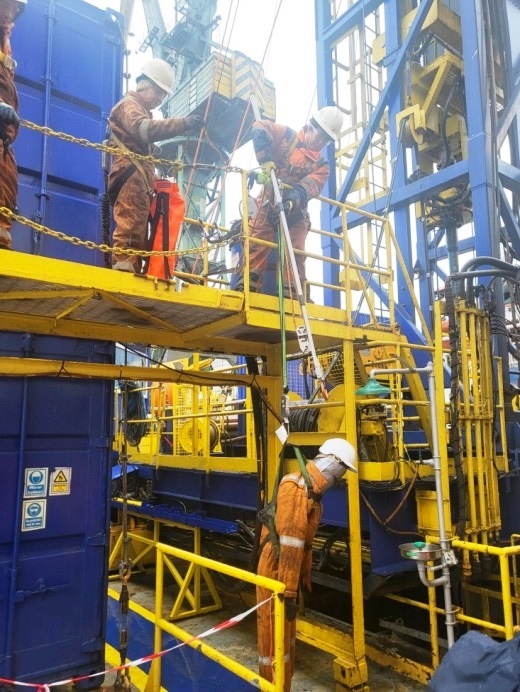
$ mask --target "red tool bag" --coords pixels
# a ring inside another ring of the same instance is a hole
[[[147,249],[154,251],[170,251],[175,249],[185,213],[186,206],[177,184],[165,179],[161,179],[154,182],[154,193],[150,207],[149,226]],[[153,256],[145,258],[144,273],[168,280],[172,279],[177,260],[175,255],[169,256]]]

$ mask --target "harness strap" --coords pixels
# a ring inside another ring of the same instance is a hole
[[[111,138],[116,144],[116,145],[126,153],[133,153],[115,134],[111,130]],[[137,169],[141,175],[145,183],[149,183],[147,177],[141,162],[137,159],[133,161],[134,170]],[[154,191],[148,188],[148,194],[151,195]]]
[[[169,251],[169,194],[166,192],[156,192],[156,201],[155,212],[152,217],[151,213],[149,217],[150,231],[147,250],[152,250],[153,248],[161,216],[163,220],[162,251]],[[172,280],[167,254],[163,257],[164,263],[165,279]],[[146,273],[150,260],[147,256],[144,270]]]
[[[111,204],[114,205],[120,193],[123,186],[137,169],[135,163],[132,163],[128,168],[124,170],[122,174],[117,178],[115,182],[110,188],[107,192],[109,199]]]

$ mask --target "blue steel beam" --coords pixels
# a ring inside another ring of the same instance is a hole
[[[520,193],[520,169],[502,160],[499,160],[498,167],[499,176],[504,188],[518,194]]]
[[[326,33],[331,22],[330,9],[330,2],[321,0],[315,0],[316,43],[322,47],[317,50],[317,96],[319,108],[334,103],[332,55],[331,50],[323,47],[323,41],[322,36]],[[323,190],[323,195],[334,200],[336,196],[337,183],[334,145],[330,144],[327,148],[327,157],[329,161],[331,173]],[[333,259],[339,259],[340,252],[339,245],[326,237],[322,237],[322,250],[324,255]],[[323,272],[323,282],[333,285],[339,283],[339,270],[337,266],[326,263]],[[320,216],[321,228],[329,231],[331,222],[331,213],[329,205],[322,204]],[[340,307],[340,296],[338,292],[327,290],[324,295],[325,306]]]
[[[406,37],[398,51],[390,72],[387,77],[387,81],[382,91],[378,102],[371,116],[362,138],[354,156],[343,184],[338,196],[338,201],[344,201],[349,193],[369,147],[374,133],[388,104],[389,96],[399,86],[399,82],[402,78],[403,70],[409,51],[421,29],[425,18],[434,0],[423,0],[420,4],[409,31]],[[340,212],[336,210],[335,216]]]
[[[515,85],[513,93],[502,113],[498,124],[496,140],[497,138],[497,145],[498,151],[502,147],[512,122],[516,116],[520,102],[520,81]]]
[[[324,50],[328,51],[355,27],[363,24],[366,17],[373,12],[382,4],[383,0],[359,0],[354,5],[347,10],[331,24],[329,19],[329,26],[321,35],[324,46]],[[330,17],[330,8],[328,0],[327,1],[327,8]],[[317,4],[326,5],[319,0],[317,0]]]
[[[461,160],[435,173],[393,190],[390,201],[389,210],[394,211],[399,208],[406,207],[415,202],[430,198],[434,195],[444,190],[459,184],[467,179],[469,168],[467,160]],[[387,196],[360,207],[360,211],[365,211],[381,215],[386,208],[388,201]],[[350,212],[347,216],[348,227],[352,228],[366,222],[366,218],[357,212]],[[504,167],[504,173],[510,180],[515,170],[518,176],[516,183],[520,191],[520,171],[509,165],[506,171]],[[332,230],[339,231],[341,227],[341,219],[333,219]]]
[[[500,201],[500,213],[506,229],[508,238],[518,258],[520,258],[520,226],[505,194],[505,191],[501,183],[499,183]]]

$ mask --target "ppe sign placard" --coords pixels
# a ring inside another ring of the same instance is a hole
[[[52,470],[50,475],[49,492],[49,496],[64,495],[70,495],[71,477],[71,467],[57,467]]]
[[[46,525],[46,504],[47,500],[24,500],[23,504],[22,531],[28,531],[40,529],[44,529]]]
[[[24,493],[23,497],[26,498],[45,497],[47,493],[48,468],[26,468],[25,473]]]

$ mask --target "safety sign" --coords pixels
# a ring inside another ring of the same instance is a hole
[[[69,495],[70,493],[72,467],[57,467],[52,470],[50,475],[49,494],[50,496],[61,495]]]
[[[26,468],[25,473],[24,493],[23,497],[26,498],[45,497],[47,493],[48,468]]]
[[[22,531],[28,531],[40,529],[44,529],[46,525],[46,504],[47,500],[24,500],[23,505]]]

